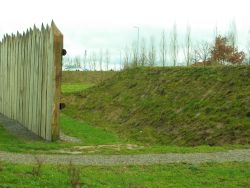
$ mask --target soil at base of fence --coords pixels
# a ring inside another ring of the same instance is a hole
[[[0,113],[0,124],[12,135],[23,140],[30,141],[42,141],[46,142],[46,141],[34,133],[30,131],[25,127],[16,121],[9,118]],[[68,136],[61,132],[60,133],[60,140],[67,142],[79,142],[82,140],[72,137]]]
[[[26,128],[16,121],[9,118],[0,113],[0,124],[12,135],[18,138],[19,138],[30,141],[39,141],[44,140],[38,136],[34,133],[30,131]]]

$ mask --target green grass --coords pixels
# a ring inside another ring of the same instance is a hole
[[[16,137],[15,137],[9,133],[0,125],[0,150],[4,151],[19,152],[29,152],[41,150],[51,150],[55,149],[60,148],[60,144],[58,142],[48,143],[50,142],[40,141],[34,141],[32,142],[20,139]],[[69,145],[65,143],[63,147],[70,146],[71,145]]]
[[[97,84],[98,87],[93,87],[95,84],[86,81],[86,75],[81,73],[81,77],[76,77],[73,79],[79,79],[78,82],[85,79],[84,83],[69,84],[69,80],[62,84],[63,92],[63,99],[68,104],[64,110],[67,115],[61,113],[61,128],[64,133],[70,136],[76,137],[80,139],[82,143],[68,143],[60,141],[58,142],[50,143],[42,141],[38,142],[30,142],[16,138],[5,131],[1,125],[0,128],[0,150],[16,152],[54,152],[54,150],[62,149],[67,150],[73,150],[72,147],[77,146],[84,146],[88,145],[93,147],[92,149],[84,151],[84,154],[130,154],[153,153],[181,153],[204,152],[209,152],[224,151],[232,149],[245,148],[249,148],[250,145],[230,144],[224,144],[221,146],[211,146],[204,144],[192,147],[186,146],[180,146],[173,144],[164,145],[150,142],[142,142],[136,138],[129,136],[130,132],[135,127],[129,127],[127,130],[128,133],[124,132],[123,127],[123,122],[118,123],[114,123],[113,118],[115,117],[119,119],[119,111],[109,111],[109,115],[105,112],[101,115],[97,109],[95,109],[96,101],[93,102],[94,105],[90,110],[88,105],[83,105],[82,100],[85,101],[86,96],[90,101],[94,100],[88,96],[90,94],[83,93],[80,91],[85,90],[91,93],[95,91],[100,92],[96,99],[100,103],[99,105],[105,104],[109,105],[111,103],[107,98],[107,93],[102,93],[97,89],[100,88],[104,89],[113,81],[103,82],[104,86]],[[136,149],[127,149],[125,146],[118,149],[114,147],[109,147],[99,148],[94,146],[101,145],[105,145],[108,144],[136,144],[140,147]],[[140,127],[139,132],[134,135],[140,138],[144,135],[146,139],[154,139],[150,133],[152,130],[146,126],[146,130]],[[133,77],[135,72],[132,72],[118,74],[118,78],[122,80],[128,77]],[[113,91],[116,93],[121,86],[116,86]],[[93,72],[96,80],[99,80],[97,73]],[[135,84],[131,81],[129,88]],[[121,78],[121,75],[125,74],[126,73],[125,78]],[[103,110],[107,108],[107,106],[102,106]],[[130,94],[125,93],[124,95],[128,97]],[[138,104],[136,100],[133,104]],[[118,80],[114,80],[115,84]],[[140,117],[137,121],[141,121]],[[120,130],[116,128],[120,126]],[[149,133],[145,135],[145,131]],[[67,77],[70,78],[72,74]],[[113,98],[115,102],[117,99]],[[104,99],[105,101],[100,101]]]
[[[147,143],[153,145],[177,145],[181,146],[216,145],[221,146],[235,144],[250,144],[250,66],[222,66],[220,67],[188,67],[154,68],[137,68],[121,72],[115,75],[110,79],[106,80],[97,86],[76,94],[64,96],[62,100],[66,103],[67,108],[62,111],[66,114],[76,119],[81,119],[93,125],[105,128],[115,132],[124,139],[135,141],[139,143]]]
[[[231,163],[209,163],[200,165],[184,164],[155,165],[153,166],[128,166],[106,167],[87,167],[79,166],[80,172],[80,182],[86,187],[165,187],[225,187],[250,187],[250,163],[236,162]],[[2,169],[0,172],[0,187],[56,187],[70,187],[69,178],[67,170],[67,166],[43,165],[41,169],[41,176],[34,176],[32,173],[33,165],[18,165],[2,163]]]
[[[16,152],[29,152],[46,151],[64,148],[69,148],[76,145],[88,145],[107,144],[111,144],[120,143],[121,141],[116,135],[106,131],[104,129],[100,128],[93,127],[86,123],[77,121],[65,115],[61,114],[61,120],[60,118],[61,127],[62,131],[67,135],[76,137],[81,139],[82,143],[69,143],[60,141],[56,142],[36,141],[28,141],[14,137],[9,133],[0,125],[0,150]]]
[[[75,137],[80,139],[82,141],[79,143],[68,143],[60,141],[56,142],[34,141],[28,141],[16,138],[10,134],[0,125],[0,150],[14,152],[33,153],[41,152],[52,153],[56,150],[63,149],[67,151],[74,151],[71,147],[78,146],[93,146],[93,148],[89,149],[83,150],[83,154],[131,154],[154,153],[178,153],[209,152],[226,151],[230,149],[245,148],[249,148],[249,146],[234,145],[220,146],[201,146],[191,147],[170,146],[140,144],[138,145],[144,147],[136,149],[128,149],[125,147],[121,147],[119,150],[115,147],[110,146],[110,147],[99,148],[94,146],[103,145],[126,144],[128,143],[133,144],[139,144],[132,141],[124,140],[113,133],[104,129],[92,126],[84,122],[73,119],[61,113],[61,128],[63,132],[67,135]]]
[[[74,93],[75,93],[86,90],[86,89],[91,87],[94,85],[90,84],[62,84],[61,90],[63,94]]]
[[[105,80],[112,78],[116,73],[115,71],[63,71],[62,74],[62,83],[67,84],[74,84],[78,83],[85,84],[97,84],[102,82]]]
[[[78,121],[66,116],[67,115],[62,114],[61,117],[61,127],[63,132],[67,135],[75,137],[80,138],[85,145],[89,145],[108,144],[112,144],[121,143],[122,141],[116,135],[101,128],[94,127],[84,122]]]

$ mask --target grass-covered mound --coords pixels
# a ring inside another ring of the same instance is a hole
[[[127,138],[140,141],[144,143],[159,144],[192,145],[199,145],[250,144],[250,66],[224,66],[222,67],[198,67],[154,68],[138,68],[124,71],[114,75],[112,79],[109,79],[96,86],[81,92],[66,96],[63,99],[67,106],[64,112],[73,116],[90,122],[95,125],[105,127],[116,132],[121,136]]]

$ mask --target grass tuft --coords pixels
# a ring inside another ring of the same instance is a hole
[[[34,155],[35,163],[35,164],[32,169],[32,175],[35,176],[41,176],[42,170],[43,160],[38,157],[39,156]]]
[[[70,185],[73,188],[79,188],[83,187],[83,185],[80,181],[81,172],[79,167],[75,166],[72,162],[71,160],[68,166],[68,173]]]

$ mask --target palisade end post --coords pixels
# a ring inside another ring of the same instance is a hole
[[[55,82],[54,91],[54,102],[53,106],[52,125],[52,140],[56,140],[59,138],[60,134],[59,125],[60,119],[60,102],[61,88],[62,68],[62,60],[63,40],[63,36],[59,30],[56,26],[52,20],[52,29],[54,40],[53,39],[54,45],[54,60],[53,58],[54,64],[54,84]]]

